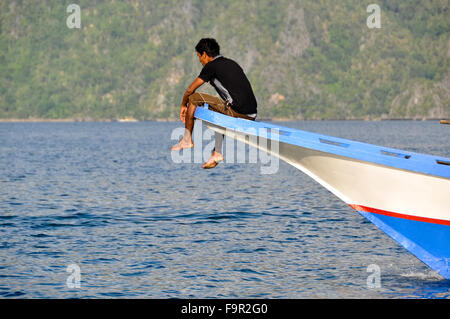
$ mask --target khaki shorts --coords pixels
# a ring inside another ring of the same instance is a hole
[[[190,103],[196,106],[204,105],[205,103],[209,105],[209,109],[213,111],[237,118],[241,118],[249,120],[255,120],[255,118],[247,116],[247,115],[239,113],[235,111],[229,106],[227,106],[223,100],[217,97],[212,96],[208,94],[202,93],[198,93],[196,92],[189,96],[189,103]]]

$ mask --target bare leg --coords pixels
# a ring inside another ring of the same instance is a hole
[[[222,154],[222,146],[224,138],[224,134],[223,134],[216,132],[215,133],[215,146],[214,150],[217,152]]]
[[[223,161],[222,148],[222,144],[224,136],[225,135],[216,132],[215,134],[216,144],[215,142],[215,147],[208,161],[201,166],[206,169],[213,168],[220,162]]]
[[[192,134],[194,126],[194,115],[196,107],[197,106],[190,103],[189,104],[185,117],[185,131],[184,135],[180,140],[178,143],[171,147],[171,151],[176,151],[180,150],[184,148],[192,148],[194,145],[192,139]]]

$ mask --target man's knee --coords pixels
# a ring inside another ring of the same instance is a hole
[[[193,105],[198,106],[204,103],[202,97],[201,99],[201,95],[199,93],[195,92],[196,93],[191,94],[188,99],[190,105]]]

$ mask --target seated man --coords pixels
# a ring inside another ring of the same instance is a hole
[[[185,125],[185,132],[183,138],[175,145],[171,147],[171,150],[180,150],[184,148],[190,148],[194,146],[192,139],[192,133],[194,125],[194,113],[197,106],[207,103],[210,109],[233,117],[237,117],[251,120],[255,120],[257,113],[257,103],[251,86],[241,67],[236,62],[220,55],[220,48],[215,39],[205,38],[200,40],[195,48],[201,64],[203,68],[199,75],[188,88],[184,94],[181,105],[180,114],[180,118]],[[219,162],[223,160],[222,149],[223,135],[216,133],[215,138],[215,146],[210,158],[202,167],[205,168],[214,168]],[[209,82],[215,89],[221,98],[215,97],[207,94],[194,92],[206,82]]]

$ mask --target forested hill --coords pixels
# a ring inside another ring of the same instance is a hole
[[[345,0],[334,1],[324,0],[297,1],[277,0],[221,0],[199,1],[152,0],[106,1],[95,0],[47,1],[1,0],[0,5],[0,118],[70,118],[80,120],[98,120],[130,117],[143,120],[177,118],[183,92],[202,69],[193,49],[201,37],[213,37],[217,39],[224,55],[236,60],[249,76],[259,104],[259,115],[263,117],[301,119],[320,119],[439,118],[450,117],[450,10],[448,0],[379,0],[375,1]],[[367,20],[374,11],[366,12],[372,2],[380,7],[380,28],[369,28]],[[75,11],[67,10],[72,2],[79,6],[81,27],[76,27]]]

